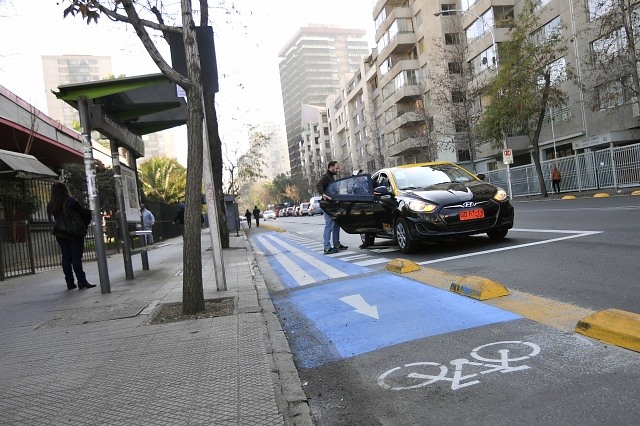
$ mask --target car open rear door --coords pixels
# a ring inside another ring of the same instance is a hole
[[[320,206],[326,214],[329,214],[345,232],[352,234],[366,233],[378,231],[375,216],[375,211],[382,208],[376,199],[373,194],[372,180],[370,174],[363,174],[359,175],[347,177],[333,182],[327,187],[326,193],[331,197],[332,201],[320,201]]]

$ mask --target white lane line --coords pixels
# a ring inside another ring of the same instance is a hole
[[[271,235],[266,237],[275,241],[303,260],[307,262],[315,267],[325,274],[332,278],[338,278],[347,276],[347,274],[308,254],[282,240]]]
[[[358,262],[354,262],[355,265],[362,266],[369,266],[388,262],[391,260],[384,258],[375,258],[371,259]]]
[[[357,255],[349,256],[341,258],[341,260],[349,261],[351,260],[364,258],[370,256],[367,254],[355,254]]]
[[[370,251],[377,253],[385,253],[399,251],[399,248],[397,247],[391,247],[393,248],[375,249],[370,249]]]
[[[317,281],[305,271],[297,265],[276,247],[266,240],[267,239],[259,235],[258,239],[273,256],[274,256],[275,260],[281,264],[285,271],[287,271],[300,286],[310,284]]]
[[[547,230],[549,231],[541,230],[532,230],[518,229],[518,231],[535,232],[573,233],[572,235],[546,240],[523,244],[495,249],[454,256],[443,258],[420,262],[418,262],[419,265],[423,265],[436,263],[481,255],[504,251],[518,249],[543,244],[570,239],[593,235],[601,233],[603,231],[569,231]]]

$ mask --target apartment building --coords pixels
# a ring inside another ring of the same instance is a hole
[[[46,54],[42,59],[43,73],[45,86],[47,107],[48,115],[69,127],[73,127],[74,123],[79,121],[77,110],[66,103],[56,98],[52,91],[57,91],[60,85],[74,84],[104,79],[112,74],[111,56],[75,55],[48,56]]]
[[[355,75],[341,78],[339,91],[328,97],[326,103],[333,157],[352,167],[362,163],[369,172],[383,165],[390,166],[434,159],[452,161],[481,172],[502,168],[502,151],[487,144],[476,145],[470,135],[468,117],[479,117],[488,101],[481,96],[466,100],[467,93],[481,89],[499,70],[499,45],[509,38],[509,27],[526,5],[526,0],[379,0],[373,8],[377,44]],[[538,37],[561,30],[567,52],[550,65],[554,68],[554,85],[568,94],[564,105],[549,108],[540,137],[540,159],[545,160],[569,156],[583,151],[638,142],[639,109],[631,93],[617,82],[593,77],[593,55],[606,44],[619,48],[623,35],[603,37],[601,17],[610,11],[612,3],[595,0],[540,0],[534,5],[540,26],[533,36]],[[515,165],[532,164],[534,154],[528,137],[507,134],[506,145],[514,151]],[[470,70],[470,78],[460,79],[459,74],[463,66]],[[569,67],[576,79],[567,78]]]
[[[328,162],[334,159],[331,149],[327,113],[327,109],[323,107],[308,105],[302,105],[301,116],[302,131],[299,146],[301,170],[303,176],[312,192],[318,180],[326,171]]]
[[[299,151],[302,133],[302,124],[301,119],[302,105],[324,106],[326,97],[337,90],[340,75],[358,70],[361,58],[369,54],[368,44],[364,37],[367,31],[358,29],[346,29],[323,26],[308,26],[300,29],[279,53],[280,62],[279,69],[290,163],[292,176],[302,176],[301,156]]]

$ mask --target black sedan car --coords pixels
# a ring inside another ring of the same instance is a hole
[[[416,250],[419,243],[438,239],[486,233],[490,239],[497,240],[505,238],[508,230],[513,227],[514,211],[505,190],[485,182],[482,174],[476,176],[451,162],[434,162],[407,165],[379,170],[374,174],[351,176],[331,183],[326,191],[332,201],[321,201],[321,208],[334,219],[345,232],[352,234],[360,234],[364,246],[372,245],[376,237],[396,239],[402,253],[410,253]]]

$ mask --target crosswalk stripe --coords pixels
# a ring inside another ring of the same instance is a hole
[[[263,237],[261,235],[258,240],[274,257],[294,279],[301,286],[317,282],[309,273],[305,271],[283,253],[282,253],[272,244]]]
[[[367,266],[379,264],[389,262],[389,259],[383,258],[374,258],[372,259],[366,260],[358,262],[354,262],[355,265],[362,266]]]
[[[273,240],[277,240],[277,243],[281,245],[300,258],[317,268],[322,272],[332,278],[338,278],[348,276],[345,273],[323,262],[291,245],[287,243],[283,240],[275,237],[271,235],[266,236]]]

